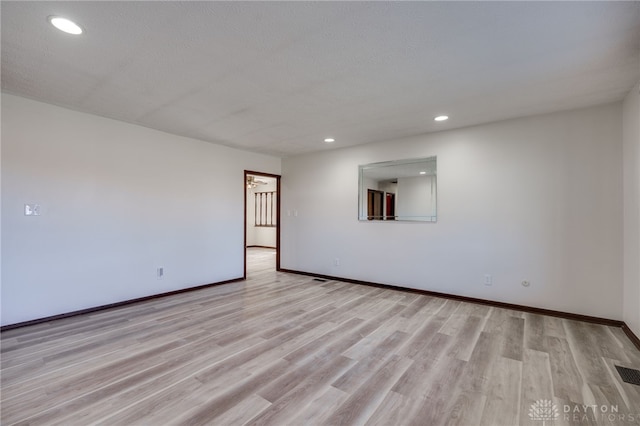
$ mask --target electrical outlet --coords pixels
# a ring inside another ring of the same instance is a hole
[[[493,285],[492,284],[492,275],[488,274],[485,274],[484,277],[484,285],[489,286]]]
[[[159,267],[158,269],[157,267],[157,278],[159,279],[163,279],[164,275],[164,269],[163,267]]]

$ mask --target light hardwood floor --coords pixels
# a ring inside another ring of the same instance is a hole
[[[18,329],[2,332],[1,425],[25,424],[70,425],[163,425],[167,424],[210,425],[300,425],[540,425],[544,425],[640,424],[640,387],[622,382],[613,364],[640,369],[640,354],[620,329],[397,291],[333,281],[319,282],[309,277],[275,272],[273,250],[252,249],[248,280]],[[552,411],[530,418],[532,404],[540,400],[551,401],[559,416],[550,421]]]

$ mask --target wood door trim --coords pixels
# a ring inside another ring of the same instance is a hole
[[[247,257],[246,253],[247,243],[247,191],[246,184],[248,175],[267,177],[276,179],[276,229],[276,271],[280,271],[280,252],[281,242],[280,237],[281,227],[281,175],[249,170],[245,170],[243,183],[244,203],[243,250],[244,264],[243,279],[246,279],[247,275]]]

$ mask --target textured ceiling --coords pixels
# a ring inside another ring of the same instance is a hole
[[[621,100],[640,79],[640,2],[70,2],[2,2],[2,91],[214,143],[283,156],[366,143],[517,117]],[[83,36],[75,37],[56,31],[45,19],[50,15],[61,15],[74,19],[87,30]],[[451,116],[449,121],[437,124],[432,118],[442,112]],[[332,145],[321,142],[328,135],[337,139]]]

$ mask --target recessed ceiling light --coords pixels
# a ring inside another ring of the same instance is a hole
[[[422,175],[426,175],[427,172],[425,171],[420,171],[419,174]]]
[[[51,24],[58,29],[66,33],[76,35],[82,34],[83,32],[82,28],[78,25],[69,19],[57,16],[49,16],[48,19]]]
[[[436,117],[433,119],[436,121],[444,121],[448,120],[449,117],[445,115],[441,115]]]
[[[325,137],[324,142],[329,143],[335,142],[335,139],[333,138],[326,138]]]

